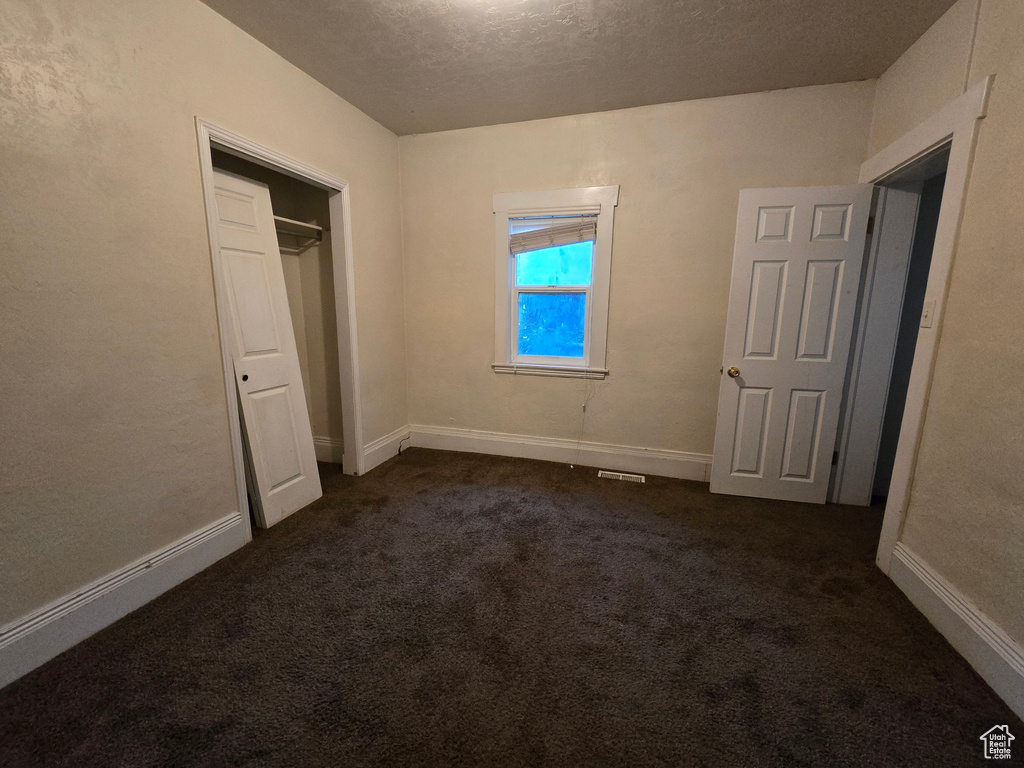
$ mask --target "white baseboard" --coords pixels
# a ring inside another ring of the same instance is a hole
[[[890,566],[890,577],[912,602],[1018,716],[1024,718],[1024,649],[948,582],[901,542],[896,544]]]
[[[341,464],[343,463],[343,442],[327,437],[314,436],[313,440],[316,458],[318,462]]]
[[[136,609],[247,543],[249,539],[240,514],[236,512],[47,606],[0,629],[0,688],[8,684]]]
[[[417,425],[410,425],[411,445],[418,447],[509,456],[583,465],[621,471],[708,482],[711,463],[710,455],[609,444],[510,434],[473,430]]]
[[[366,474],[379,465],[398,454],[399,444],[410,436],[410,427],[406,425],[364,446],[364,469],[362,473]]]

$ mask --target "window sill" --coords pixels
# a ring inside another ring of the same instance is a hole
[[[603,380],[610,372],[606,369],[591,368],[581,367],[553,366],[530,364],[495,364],[491,366],[495,373],[522,375],[593,379]]]

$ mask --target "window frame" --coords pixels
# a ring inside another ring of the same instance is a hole
[[[585,298],[583,368],[589,367],[589,349],[591,321],[593,304],[592,298],[596,257],[596,241],[591,241],[591,280],[589,284],[527,285],[520,286],[516,277],[517,265],[516,259],[524,254],[509,254],[510,286],[510,307],[511,311],[509,341],[509,364],[521,366],[528,365],[570,368],[581,367],[580,357],[545,356],[520,354],[518,348],[519,340],[517,330],[519,326],[520,298],[521,294],[583,294]]]
[[[534,192],[498,193],[492,197],[495,220],[495,345],[493,370],[498,373],[518,373],[536,375],[603,379],[608,373],[606,366],[608,305],[614,214],[618,201],[619,185]],[[510,220],[523,217],[568,216],[597,215],[597,230],[593,248],[593,262],[590,286],[516,286],[515,261],[510,249]],[[519,293],[586,293],[586,310],[584,336],[584,356],[581,364],[580,358],[517,355]]]

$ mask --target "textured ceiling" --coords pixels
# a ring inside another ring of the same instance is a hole
[[[948,8],[955,0],[203,0],[206,4],[399,135],[427,132],[734,94],[877,77]]]

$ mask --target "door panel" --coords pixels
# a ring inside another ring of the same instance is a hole
[[[715,492],[824,503],[827,491],[858,290],[872,190],[870,185],[741,191],[740,197],[711,486]],[[729,368],[739,369],[736,378],[724,374]]]
[[[789,417],[787,423],[787,431],[783,454],[782,477],[789,479],[814,480],[814,463],[817,452],[817,446],[820,436],[822,406],[826,393],[801,390],[792,390],[790,398]]]
[[[779,261],[766,262],[762,261],[754,263],[752,275],[751,298],[744,354],[745,358],[759,357],[775,358],[780,326],[781,305],[787,263]]]
[[[215,196],[217,204],[217,229],[233,327],[235,372],[250,459],[251,479],[255,483],[257,521],[266,528],[322,495],[306,402],[268,189],[265,185],[215,169]]]
[[[733,474],[746,474],[760,477],[763,472],[763,462],[771,400],[771,389],[743,388],[739,394],[739,402],[735,444],[733,456]]]
[[[791,228],[794,210],[794,206],[780,206],[778,207],[759,207],[758,212],[758,228],[756,242],[768,242],[791,241]]]
[[[222,255],[235,326],[240,331],[240,351],[242,358],[261,354],[280,353],[281,346],[270,293],[269,278],[266,274],[264,255],[222,249]]]
[[[841,261],[812,261],[807,264],[807,272],[805,280],[805,292],[797,352],[797,360],[829,360],[832,344],[832,330],[838,305],[837,298],[842,286],[843,265]]]
[[[302,469],[299,457],[298,441],[294,426],[295,418],[292,409],[292,393],[286,384],[264,390],[251,392],[249,396],[252,402],[253,420],[250,432],[261,445],[262,462],[268,481],[269,491],[274,491],[289,482],[302,477]],[[264,446],[273,446],[270,451]]]

